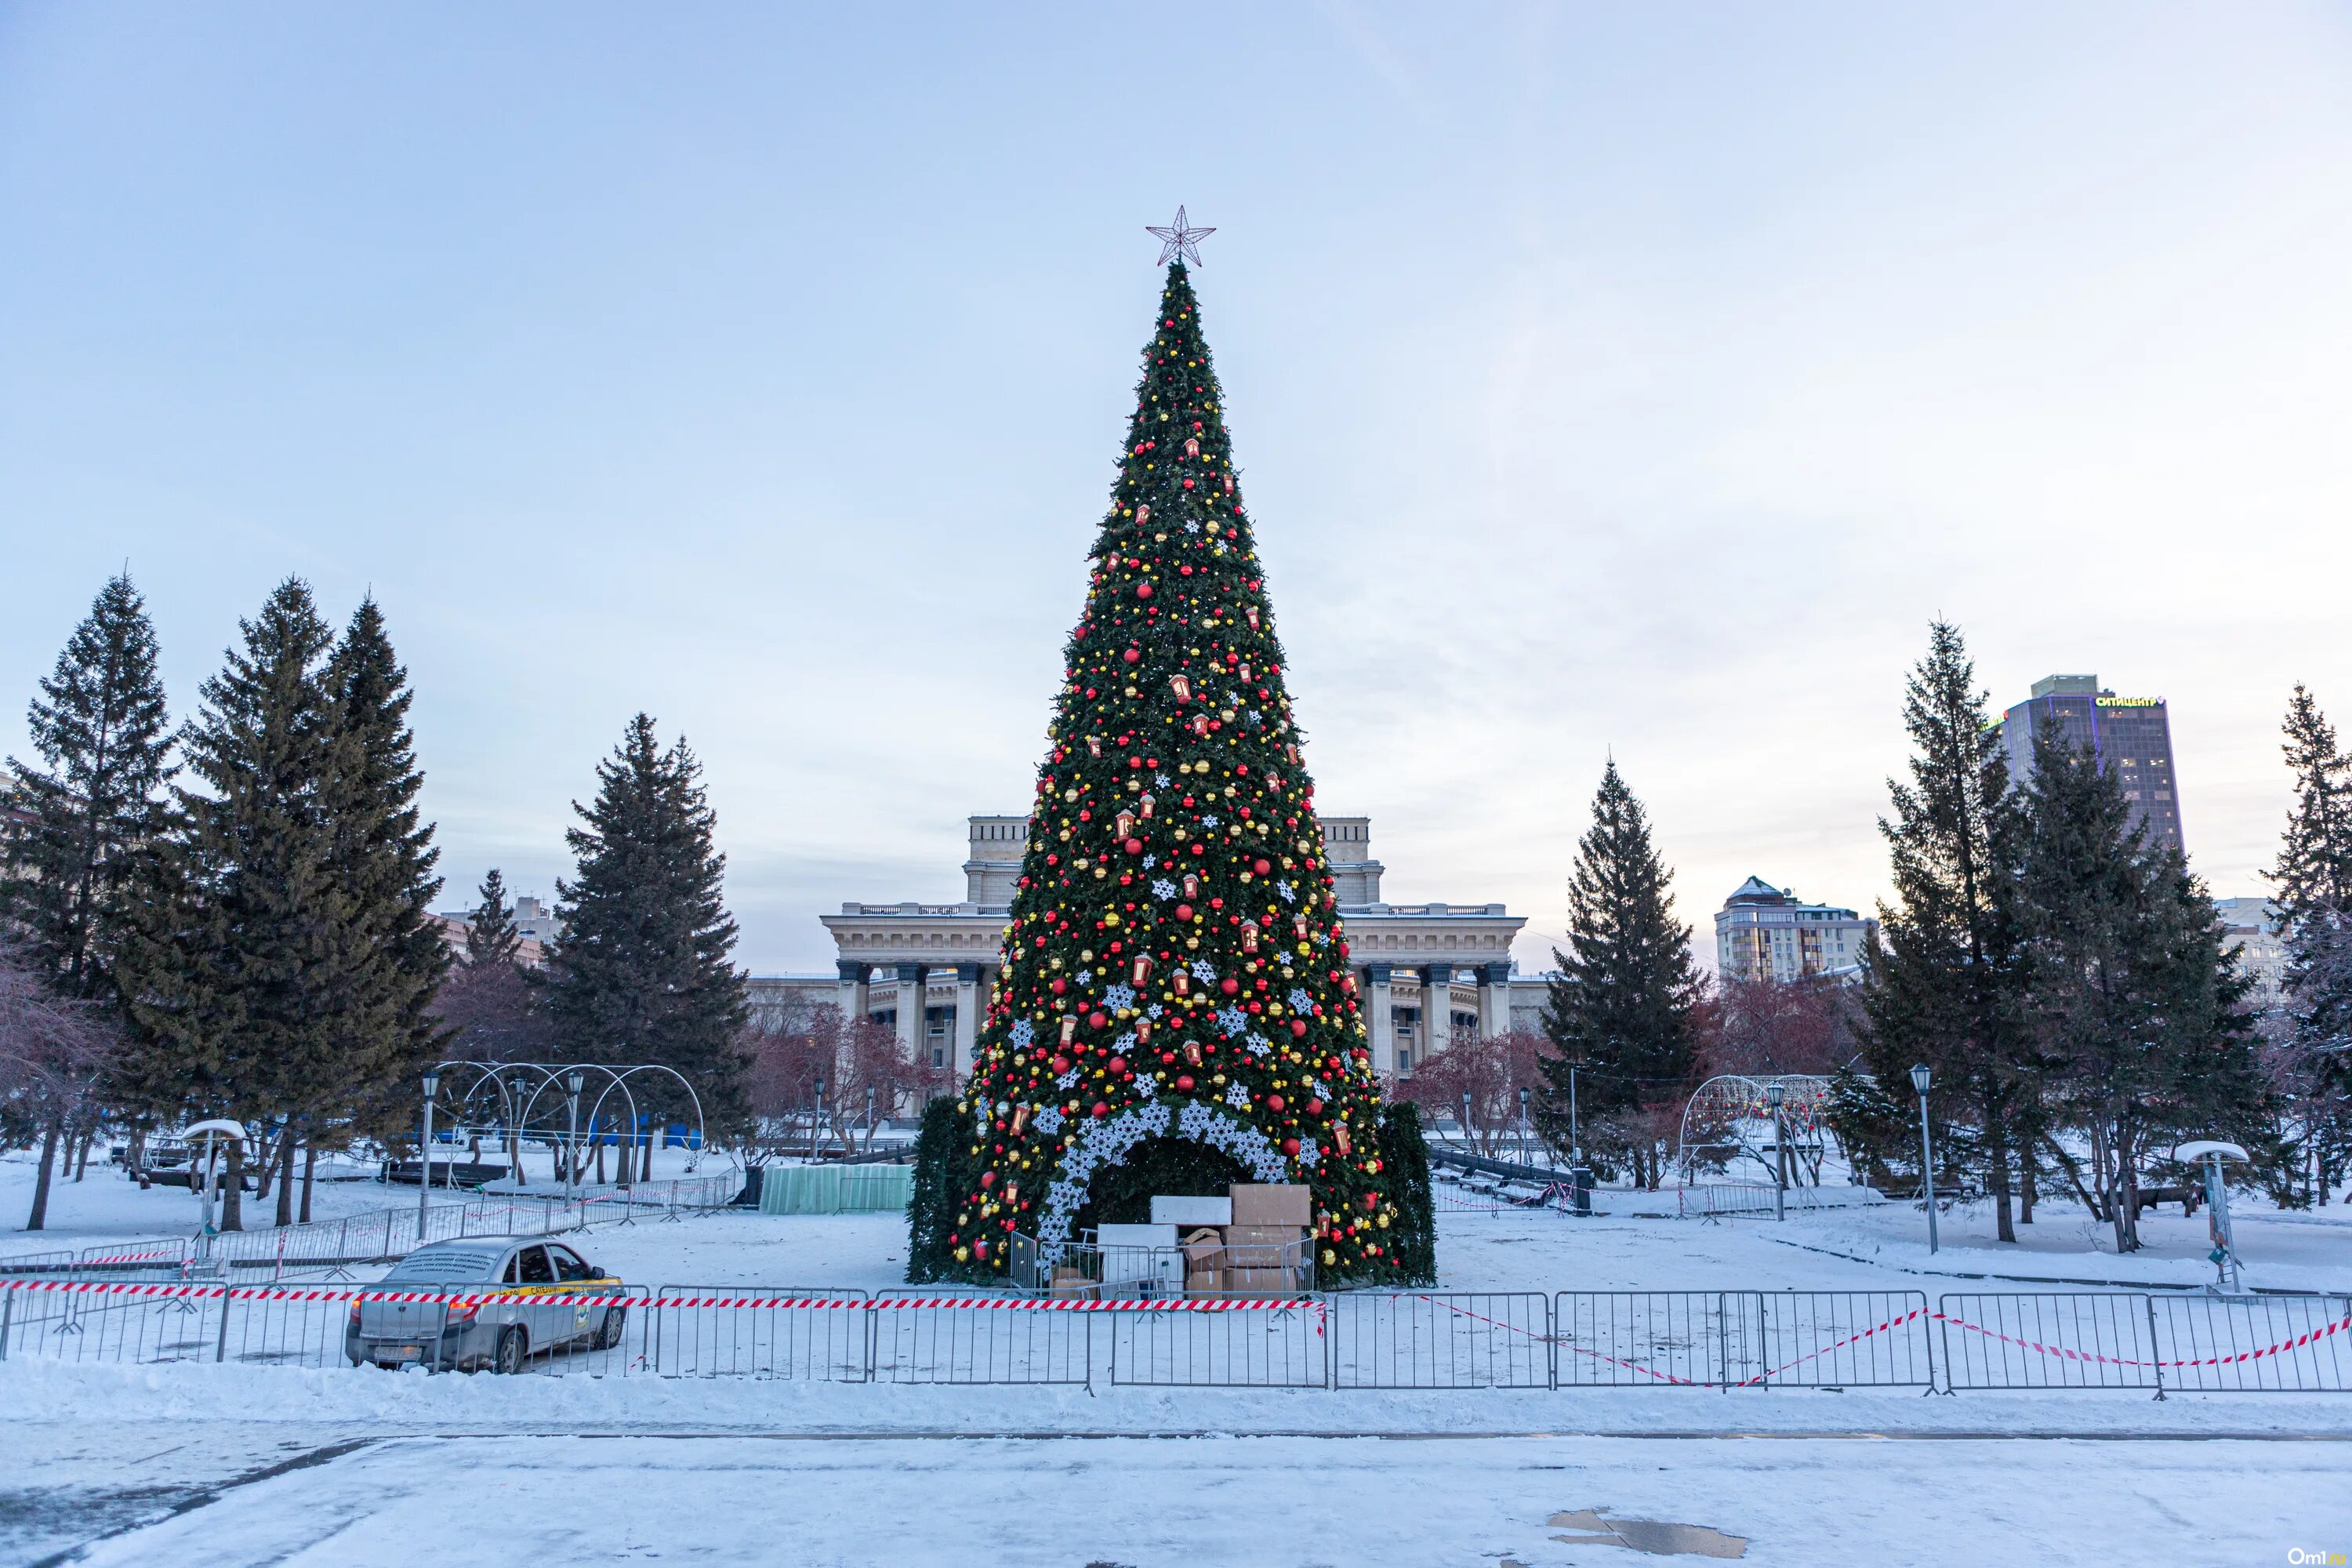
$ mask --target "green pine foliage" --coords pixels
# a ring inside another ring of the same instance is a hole
[[[597,767],[599,790],[592,806],[573,805],[583,824],[566,832],[579,868],[575,879],[556,884],[563,932],[547,957],[546,1000],[559,1053],[566,1058],[609,1064],[658,1063],[675,1069],[692,1085],[712,1134],[737,1130],[748,1114],[735,1037],[749,1016],[745,980],[730,962],[738,931],[722,900],[725,858],[715,849],[715,816],[700,783],[700,765],[683,738],[665,750],[650,717],[639,713],[613,754]],[[654,1082],[638,1092],[639,1108],[651,1114],[681,1112],[686,1107]]]
[[[341,999],[337,1060],[319,1108],[331,1107],[376,1132],[404,1130],[414,1108],[412,1087],[446,1042],[428,1009],[447,967],[447,950],[429,907],[443,884],[432,872],[438,855],[416,802],[423,784],[406,716],[414,698],[373,597],[362,600],[331,659],[324,677],[341,739],[330,816],[334,872],[345,902],[347,925],[341,936],[348,967]]]
[[[984,1166],[950,1213],[945,1252],[963,1278],[1001,1278],[1010,1236],[1023,1231],[1050,1245],[1070,1238],[1141,1144],[1170,1138],[1213,1146],[1263,1181],[1300,1181],[1312,1186],[1317,1254],[1327,1275],[1397,1280],[1407,1277],[1394,1248],[1399,1211],[1379,1140],[1379,1100],[1266,591],[1192,285],[1181,262],[1170,267],[1108,510],[1092,552],[1087,604],[1070,639],[1003,952],[1003,981],[981,1031],[972,1077],[958,1104],[966,1154]]]
[[[1550,985],[1542,1026],[1553,1048],[1538,1059],[1548,1087],[1540,1114],[1547,1138],[1564,1143],[1568,1131],[1572,1067],[1583,1146],[1607,1163],[1623,1160],[1637,1184],[1654,1189],[1663,1178],[1667,1143],[1664,1109],[1686,1096],[1696,1064],[1695,1015],[1705,987],[1690,956],[1690,929],[1674,917],[1670,872],[1654,849],[1645,812],[1624,782],[1612,759],[1594,799],[1592,825],[1580,840],[1569,889],[1569,948],[1554,953],[1559,977]]]
[[[1436,1284],[1434,1195],[1427,1161],[1427,1145],[1418,1106],[1408,1100],[1393,1100],[1381,1107],[1379,1146],[1399,1216],[1391,1227],[1391,1246],[1396,1257],[1395,1274],[1369,1282],[1427,1287]]]
[[[2264,1140],[2274,1151],[2263,1163],[2263,1180],[2276,1201],[2297,1207],[2326,1200],[2352,1157],[2352,763],[2315,698],[2299,683],[2293,691],[2284,726],[2285,759],[2294,777],[2294,800],[2271,879],[2287,958],[2283,1016],[2274,1021],[2273,1075],[2283,1091],[2282,1117]]]
[[[2175,851],[2154,851],[2137,825],[2116,770],[2064,742],[2053,720],[2038,737],[2034,777],[2026,797],[2018,903],[2029,1017],[2048,1085],[2048,1112],[2084,1135],[2086,1161],[2057,1139],[2047,1145],[2087,1206],[2112,1225],[2119,1252],[2137,1249],[2137,1173],[2174,1142],[2191,1136],[2238,1134],[2260,1121],[2264,1106],[2251,1018],[2240,1005],[2250,984],[2222,948],[2221,928],[2210,900]]]
[[[157,832],[172,773],[171,733],[155,636],[140,595],[127,574],[110,579],[68,641],[28,710],[27,728],[43,764],[36,767],[10,758],[12,809],[0,813],[0,910],[56,974],[62,994],[79,1000],[111,999],[111,964],[126,931],[138,851]]]
[[[1905,720],[1915,748],[1908,784],[1889,783],[1895,816],[1879,823],[1890,848],[1895,902],[1881,909],[1877,947],[1865,961],[1864,1058],[1882,1085],[1902,1085],[1915,1062],[1934,1072],[1933,1109],[1956,1130],[1950,1152],[1983,1171],[2001,1240],[2014,1240],[2014,1156],[2032,1146],[2037,1091],[2032,1047],[2023,1022],[2014,891],[2020,834],[2018,807],[2000,736],[1956,626],[1932,625],[1930,647],[1907,681]]]
[[[468,968],[497,964],[515,964],[519,959],[521,941],[505,889],[501,871],[493,867],[478,888],[479,901],[468,921],[465,942],[464,963]]]
[[[252,1122],[341,1109],[355,975],[362,965],[353,890],[342,887],[336,853],[335,815],[349,749],[327,667],[332,638],[303,582],[289,578],[242,627],[245,640],[202,690],[202,708],[184,736],[186,764],[203,788],[178,788],[176,820],[152,857],[140,925],[123,951],[124,989],[142,1039],[122,1078],[126,1098],[159,1116],[224,1115]]]
[[[912,1284],[961,1279],[968,1271],[953,1258],[952,1217],[963,1194],[977,1184],[981,1163],[970,1153],[960,1109],[952,1099],[942,1095],[925,1103],[914,1149],[913,1177],[908,1210],[908,1241],[907,1280]]]

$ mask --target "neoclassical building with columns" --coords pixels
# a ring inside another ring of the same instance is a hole
[[[844,902],[839,914],[820,917],[837,946],[836,975],[756,977],[750,983],[755,1011],[779,1010],[793,1003],[834,1002],[848,1016],[891,1026],[909,1049],[961,1075],[971,1068],[977,1031],[997,981],[1003,937],[1028,829],[1026,816],[970,817],[966,899],[955,904]],[[1408,1075],[1429,1050],[1464,1028],[1489,1034],[1535,1026],[1547,987],[1540,978],[1514,976],[1509,949],[1525,919],[1508,914],[1502,903],[1392,905],[1381,900],[1381,863],[1371,857],[1368,817],[1324,817],[1320,823],[1378,1072]]]

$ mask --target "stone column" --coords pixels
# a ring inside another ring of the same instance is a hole
[[[921,963],[902,963],[897,966],[898,994],[897,1009],[897,1037],[911,1057],[924,1050],[924,1015],[926,967]]]
[[[1421,1048],[1423,1059],[1451,1046],[1452,1040],[1452,994],[1453,965],[1441,963],[1427,965],[1423,973],[1422,1043]]]
[[[869,984],[872,965],[843,959],[837,963],[839,979],[837,1003],[847,1024],[854,1026],[866,1021],[870,1009]]]
[[[1386,963],[1364,964],[1364,1011],[1370,1015],[1364,1021],[1370,1026],[1373,1072],[1396,1073],[1396,1014],[1389,991],[1389,975],[1393,973]]]
[[[1491,1037],[1506,1033],[1512,1027],[1510,1000],[1510,963],[1505,961],[1479,966],[1479,1000],[1480,1027],[1483,1034]]]
[[[971,1070],[982,1004],[982,966],[976,963],[961,963],[956,966],[956,1016],[950,1064],[960,1079]]]

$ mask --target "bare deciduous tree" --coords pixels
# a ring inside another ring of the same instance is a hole
[[[42,1146],[26,1230],[43,1230],[58,1151],[95,1131],[102,1079],[121,1046],[119,1029],[100,1004],[59,997],[32,954],[17,941],[0,941],[0,1136],[10,1142],[37,1138]]]

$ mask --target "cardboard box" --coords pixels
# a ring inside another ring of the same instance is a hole
[[[1231,1187],[1232,1224],[1243,1226],[1292,1226],[1303,1229],[1312,1225],[1312,1191],[1303,1184],[1235,1184]]]
[[[1213,1231],[1196,1233],[1208,1238],[1189,1240],[1183,1250],[1185,1260],[1184,1287],[1188,1292],[1198,1293],[1216,1292],[1224,1289],[1224,1254],[1223,1245]]]
[[[1092,1299],[1097,1292],[1097,1287],[1076,1268],[1057,1265],[1052,1271],[1047,1294],[1055,1299]]]
[[[1294,1268],[1306,1254],[1304,1232],[1290,1226],[1226,1226],[1223,1248],[1228,1270]]]
[[[1181,1226],[1220,1226],[1233,1223],[1233,1203],[1229,1196],[1154,1195],[1150,1201],[1150,1214],[1153,1223],[1166,1223]]]
[[[1175,1247],[1178,1244],[1176,1225],[1171,1224],[1103,1224],[1097,1228],[1097,1244],[1107,1249],[1114,1247]]]
[[[1297,1289],[1296,1270],[1288,1268],[1236,1268],[1228,1270],[1225,1276],[1227,1291],[1246,1294],[1285,1294]]]
[[[1196,1245],[1204,1244],[1213,1247],[1222,1247],[1223,1239],[1222,1230],[1215,1227],[1201,1227],[1193,1230],[1182,1237],[1182,1245],[1188,1251]]]

